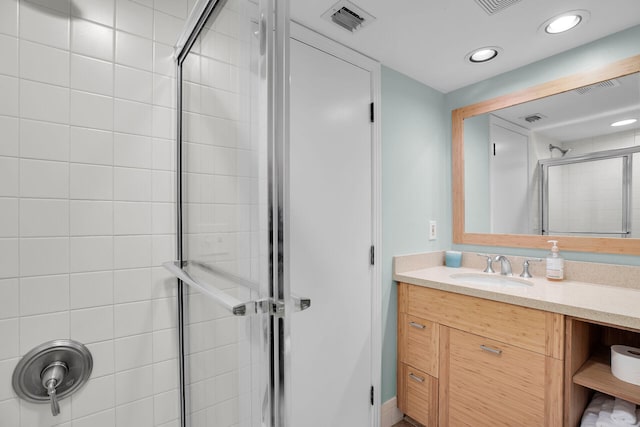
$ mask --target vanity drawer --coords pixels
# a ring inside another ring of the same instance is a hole
[[[402,389],[401,395],[405,395],[398,401],[404,403],[400,406],[400,410],[407,415],[425,426],[436,426],[438,418],[438,380],[435,378],[413,367],[406,364],[400,364],[401,370],[399,375],[403,376],[400,382]]]
[[[401,321],[400,330],[402,335],[399,339],[400,347],[400,361],[421,370],[427,374],[437,378],[438,376],[438,324],[421,318],[402,313],[400,317]]]
[[[547,359],[551,359],[561,366],[561,362],[543,355],[472,334],[449,328],[447,337],[443,337],[448,343],[448,351],[442,355],[444,365],[441,369],[448,372],[447,378],[443,380],[441,391],[447,410],[441,415],[445,426],[528,426],[537,427],[547,425],[546,390]]]
[[[406,291],[407,314],[465,331],[484,336],[542,354],[549,355],[563,360],[564,326],[564,317],[559,314],[463,295],[408,284]]]

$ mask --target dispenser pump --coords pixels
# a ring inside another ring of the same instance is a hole
[[[556,281],[560,281],[564,279],[564,260],[561,256],[557,245],[558,241],[556,240],[549,240],[548,243],[552,243],[551,251],[548,255],[546,259],[546,276],[548,280]]]

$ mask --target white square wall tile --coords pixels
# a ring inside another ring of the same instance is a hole
[[[147,104],[119,99],[115,99],[114,130],[118,132],[147,136],[151,136],[152,132],[152,121],[153,113],[152,104]]]
[[[148,39],[151,39],[153,34],[153,10],[150,8],[131,1],[132,0],[116,0],[116,29],[121,30],[141,36]]]
[[[178,388],[178,373],[176,369],[178,365],[177,359],[172,359],[162,362],[153,364],[154,376],[154,393],[156,394],[169,391]]]
[[[140,368],[122,372],[116,374],[116,405],[121,405],[135,401],[153,395],[153,375],[151,366],[147,366]]]
[[[116,63],[148,71],[152,71],[153,65],[153,45],[151,40],[119,31],[116,31]],[[173,38],[180,32],[176,32]]]
[[[114,202],[114,233],[117,235],[151,234],[151,204],[147,202]]]
[[[63,274],[68,273],[69,265],[69,238],[24,238],[20,240],[20,272],[21,276],[34,276]]]
[[[76,273],[70,275],[70,309],[77,309],[95,307],[113,304],[114,299],[113,286],[113,271],[100,271],[102,272]]]
[[[114,306],[115,326],[115,337],[122,337],[152,332],[152,319],[153,317],[151,301],[143,301],[134,303],[118,304]]]
[[[165,76],[174,77],[176,66],[174,58],[174,50],[171,46],[176,42],[174,41],[167,45],[159,43],[154,43],[154,62],[153,69],[154,73],[163,75]]]
[[[0,335],[3,339],[3,344],[0,348],[0,360],[17,357],[20,353],[19,348],[19,321],[16,317],[12,319],[0,320]]]
[[[69,232],[69,202],[65,200],[41,199],[23,199],[20,200],[20,233],[21,237],[60,237],[67,236]]]
[[[106,26],[114,26],[114,0],[74,0],[71,12],[73,16],[105,25]]]
[[[157,138],[171,139],[174,134],[175,110],[168,108],[157,106],[153,106],[153,130],[152,135]]]
[[[0,64],[0,74],[4,74],[12,76],[18,76],[18,40],[16,37],[5,35],[0,35],[0,55],[2,55],[3,60]]]
[[[26,197],[65,198],[69,197],[69,168],[68,163],[51,161],[29,160],[20,160],[20,196]]]
[[[151,72],[123,66],[117,65],[115,71],[115,97],[139,102],[151,104],[153,100],[153,77]],[[124,1],[131,2],[129,0]]]
[[[15,368],[19,360],[18,358],[9,359],[0,361],[0,401],[13,398],[15,395],[12,385],[12,375]]]
[[[0,1],[0,32],[13,36],[17,36],[18,10],[18,0]]]
[[[176,36],[182,32],[185,20],[159,11],[154,11],[154,40],[170,46],[175,44]]]
[[[119,166],[139,168],[151,168],[152,152],[152,143],[150,137],[130,134],[114,133],[114,165]]]
[[[152,192],[151,187],[151,171],[147,170],[126,168],[114,168],[114,199],[122,201],[151,201]]]
[[[24,118],[67,124],[69,120],[69,89],[44,83],[37,82],[26,80],[20,80],[20,114]]]
[[[179,396],[177,390],[172,391],[160,394],[154,396],[154,418],[157,423],[166,423],[180,417],[179,410]],[[229,425],[233,425],[236,423],[230,422]]]
[[[70,200],[70,232],[71,236],[103,236],[113,234],[113,202],[109,201],[96,201]]]
[[[142,400],[116,407],[116,421],[118,426],[154,426],[154,413],[153,398],[148,398]]]
[[[153,171],[152,176],[152,200],[155,202],[165,202],[170,203],[174,201],[175,193],[175,175],[173,172],[163,171]]]
[[[19,240],[12,238],[2,238],[0,241],[0,278],[6,278],[17,277],[19,274]]]
[[[65,339],[69,337],[69,312],[62,312],[33,316],[25,316],[20,318],[20,352],[23,354],[40,344],[55,339]]]
[[[113,202],[99,201],[70,200],[70,234],[73,236],[104,236],[113,234]]]
[[[114,311],[113,306],[103,306],[88,309],[74,310],[70,311],[70,335],[72,339],[85,343],[93,343],[114,339]]]
[[[142,367],[152,363],[152,333],[136,335],[115,340],[115,366],[116,372]]]
[[[114,237],[114,266],[116,269],[139,268],[150,267],[152,257],[151,236],[145,235],[140,236],[118,236]]]
[[[174,327],[170,329],[166,329],[153,332],[153,358],[154,362],[158,362],[177,358],[177,331]]]
[[[62,14],[40,7],[28,2],[21,2],[20,13],[20,37],[28,40],[63,49],[68,49],[69,45],[69,20],[67,15]]]
[[[45,160],[69,161],[69,126],[39,121],[27,120],[20,120],[20,154],[22,157]]]
[[[19,123],[18,118],[14,117],[0,116],[0,133],[2,136],[2,142],[0,145],[0,156],[19,156]]]
[[[112,130],[114,122],[113,103],[113,99],[105,96],[72,90],[71,92],[70,111],[70,123],[75,126],[93,128],[104,130]]]
[[[19,316],[19,283],[17,278],[13,279],[8,279],[0,280],[0,319],[5,319]]]
[[[157,74],[153,74],[153,104],[169,108],[173,108],[175,105],[175,95],[176,91],[174,78]]]
[[[175,327],[176,323],[176,303],[177,305],[176,298],[165,298],[153,300],[153,324],[154,330],[169,329]]]
[[[175,235],[153,235],[152,238],[152,265],[157,266],[161,266],[163,262],[173,259],[176,252],[175,247]]]
[[[68,310],[69,306],[69,275],[58,275],[56,276],[42,276],[20,279],[20,312],[21,316],[26,316],[50,313],[61,311]]]
[[[72,237],[70,240],[70,266],[71,272],[82,272],[108,270],[113,269],[113,238],[109,236],[101,237]]]
[[[148,300],[152,298],[151,289],[151,268],[145,268],[143,269],[138,269],[116,270],[114,273],[114,299],[115,303],[123,303]]]
[[[19,112],[19,82],[18,78],[0,75],[0,91],[3,95],[0,99],[0,114],[11,116],[18,116]]]
[[[112,408],[114,404],[115,377],[112,375],[96,378],[91,378],[84,386],[71,396],[72,408],[74,418],[86,416],[90,414]]]
[[[114,341],[112,340],[105,341],[88,344],[87,347],[92,354],[94,361],[94,365],[92,373],[92,377],[95,378],[115,373],[114,350]]]
[[[19,206],[18,199],[12,198],[0,198],[0,217],[2,218],[0,222],[0,238],[17,237],[19,233]]]
[[[158,170],[166,170],[171,171],[175,170],[175,144],[172,140],[155,138],[153,139],[152,156],[152,168]]]
[[[152,203],[152,234],[171,234],[176,232],[175,213],[175,206],[171,203]]]
[[[113,54],[114,50],[113,41],[113,29],[109,27],[75,18],[73,17],[71,27],[71,50],[76,53],[109,61],[113,61]]]
[[[104,411],[92,414],[85,417],[75,418],[74,416],[73,423],[73,427],[112,427],[117,425],[116,420],[115,409],[109,409]]]
[[[110,131],[105,131],[80,127],[71,127],[70,138],[70,162],[97,164],[95,165],[113,165],[113,133]]]
[[[70,87],[74,89],[104,95],[109,96],[113,95],[113,66],[111,62],[101,60],[84,56],[73,54],[71,57],[71,74]]]
[[[113,196],[113,168],[106,166],[99,166],[79,164],[73,163],[70,167],[70,198],[75,199],[102,200],[110,200]]]
[[[14,197],[19,195],[19,185],[20,181],[19,176],[19,158],[0,157],[0,197]]]
[[[24,40],[20,40],[20,77],[26,79],[33,80],[60,86],[69,86],[69,53],[68,51]]]

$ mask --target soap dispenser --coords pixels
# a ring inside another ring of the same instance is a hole
[[[547,255],[546,262],[546,276],[548,280],[555,281],[560,281],[564,279],[564,260],[560,254],[559,249],[557,245],[558,241],[556,240],[550,240],[547,242],[552,244],[551,252]]]

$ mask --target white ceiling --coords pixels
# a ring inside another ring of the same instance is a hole
[[[633,26],[640,24],[640,0],[522,0],[490,16],[473,0],[351,0],[358,6],[375,17],[375,21],[353,34],[320,17],[334,4],[337,0],[291,0],[290,6],[291,16],[294,20],[379,61],[384,65],[403,73],[441,92],[445,93],[545,58]],[[555,15],[574,9],[588,10],[591,18],[571,31],[556,35],[549,35],[538,30],[541,24]],[[471,51],[482,46],[500,46],[503,50],[495,60],[482,64],[465,63],[464,57]]]

